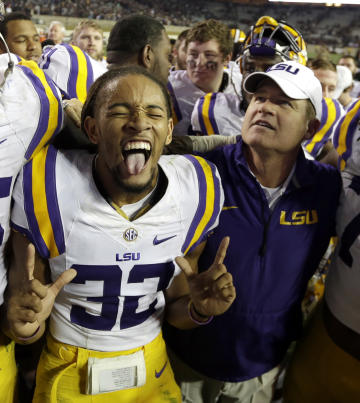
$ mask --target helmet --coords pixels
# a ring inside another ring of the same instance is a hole
[[[301,34],[294,28],[282,21],[277,21],[273,18],[269,16],[261,16],[251,28],[245,39],[243,49],[243,55],[248,54],[248,53],[253,56],[267,56],[271,57],[276,55],[280,55],[284,61],[289,60],[296,61],[301,64],[306,65],[307,59],[307,55],[306,46]]]

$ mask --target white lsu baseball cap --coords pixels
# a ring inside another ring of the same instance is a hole
[[[245,90],[251,94],[255,93],[260,83],[266,78],[273,80],[289,98],[296,99],[309,99],[314,107],[316,112],[316,118],[320,120],[322,112],[322,88],[320,82],[315,76],[312,70],[305,66],[293,61],[288,61],[274,64],[265,72],[255,72],[249,75],[245,80],[243,85]]]

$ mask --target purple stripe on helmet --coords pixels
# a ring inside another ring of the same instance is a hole
[[[49,146],[46,159],[45,168],[45,188],[48,210],[53,232],[58,251],[60,255],[65,252],[65,245],[64,234],[58,202],[57,196],[56,185],[56,171],[55,173],[56,165],[57,150],[54,146]]]
[[[49,258],[50,254],[48,249],[42,237],[35,214],[34,208],[32,188],[32,160],[24,166],[23,171],[23,183],[24,203],[24,207],[30,231],[32,235],[32,240],[36,248],[40,255],[44,258]]]
[[[205,212],[206,204],[206,190],[207,190],[205,174],[199,162],[195,157],[190,155],[184,156],[191,161],[195,168],[197,175],[199,187],[199,200],[197,209],[194,217],[191,224],[184,243],[182,247],[182,253],[186,250],[190,244],[195,234],[197,228]]]

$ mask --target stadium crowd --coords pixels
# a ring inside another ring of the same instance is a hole
[[[360,40],[360,32],[357,26],[356,6],[336,7],[311,6],[310,10],[299,5],[277,5],[267,4],[261,5],[241,4],[226,2],[198,0],[199,1],[184,0],[180,2],[176,0],[155,0],[150,2],[146,0],[124,0],[100,2],[96,0],[58,0],[14,0],[6,3],[9,10],[38,15],[48,15],[106,20],[115,20],[134,13],[143,13],[155,17],[165,25],[189,26],[204,19],[215,18],[219,19],[228,25],[245,31],[260,15],[270,15],[279,20],[284,20],[298,28],[305,36],[307,43],[324,43],[333,47],[342,47],[349,46],[358,47]]]
[[[201,2],[153,1],[118,1],[117,5],[88,1],[34,2],[9,3],[0,23],[0,342],[0,401],[6,403],[106,402],[265,403],[346,403],[360,400],[360,323],[357,309],[360,280],[359,180],[360,90],[356,57],[344,53],[336,64],[325,58],[308,59],[307,39],[312,33],[289,23],[293,9],[284,7],[286,21],[272,14],[273,6],[243,16],[246,35],[242,40],[223,15],[238,12],[234,4],[215,5],[201,18]],[[82,16],[67,43],[64,25],[54,17],[45,38],[41,38],[31,16],[41,14]],[[172,23],[188,26],[172,45],[164,24]],[[116,20],[105,45],[103,32],[97,20],[104,18]],[[299,12],[297,19],[305,27],[313,24]],[[326,27],[319,15],[317,19],[319,30]]]

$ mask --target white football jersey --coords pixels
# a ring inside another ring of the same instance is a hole
[[[245,113],[240,107],[241,101],[237,95],[233,94],[227,94],[220,92],[215,93],[209,93],[203,96],[196,101],[192,114],[191,119],[192,128],[195,132],[199,132],[203,135],[208,135],[219,134],[227,136],[235,136],[241,134],[241,129]]]
[[[96,79],[107,71],[106,65],[93,59],[76,46],[63,43],[48,49],[42,55],[39,65],[57,85],[66,99],[77,98],[84,103],[89,89],[92,84]]]
[[[3,292],[6,286],[6,272],[3,259],[3,249],[9,235],[9,227],[11,195],[16,177],[25,161],[30,159],[61,129],[63,120],[63,112],[61,104],[61,94],[54,84],[34,62],[22,60],[19,64],[16,56],[11,57],[15,64],[13,72],[8,75],[4,84],[0,91],[0,306],[3,301]],[[8,66],[8,55],[3,53],[0,57],[0,82],[4,81],[4,74]]]
[[[360,280],[360,124],[360,101],[357,101],[339,123],[334,136],[334,145],[340,156],[339,165],[342,170],[343,189],[337,213],[337,233],[339,237],[339,242],[327,276],[325,292],[326,301],[332,313],[344,324],[356,332],[360,334],[360,302],[359,298]]]
[[[85,152],[71,151],[63,153],[51,146],[45,149],[24,167],[13,192],[14,202],[12,221],[14,228],[26,234],[42,257],[49,259],[53,281],[61,272],[71,267],[77,270],[76,278],[61,291],[56,300],[51,316],[50,331],[57,340],[68,344],[101,351],[127,350],[147,344],[160,333],[165,304],[164,292],[180,269],[175,266],[174,257],[186,254],[204,240],[208,232],[216,226],[223,201],[223,197],[220,180],[215,166],[199,157],[189,156],[161,156],[159,163],[168,181],[167,188],[162,198],[146,213],[132,221],[122,217],[101,195],[93,179],[92,165],[94,156]]]
[[[200,98],[207,94],[193,84],[185,70],[174,70],[176,71],[171,71],[168,80],[168,89],[173,102],[173,116],[175,125],[173,135],[184,135],[189,134],[189,129],[191,132],[191,117],[196,101]],[[238,67],[231,64],[230,67],[224,70],[228,77],[228,83],[223,92],[225,94],[234,94],[241,100],[241,75]]]

